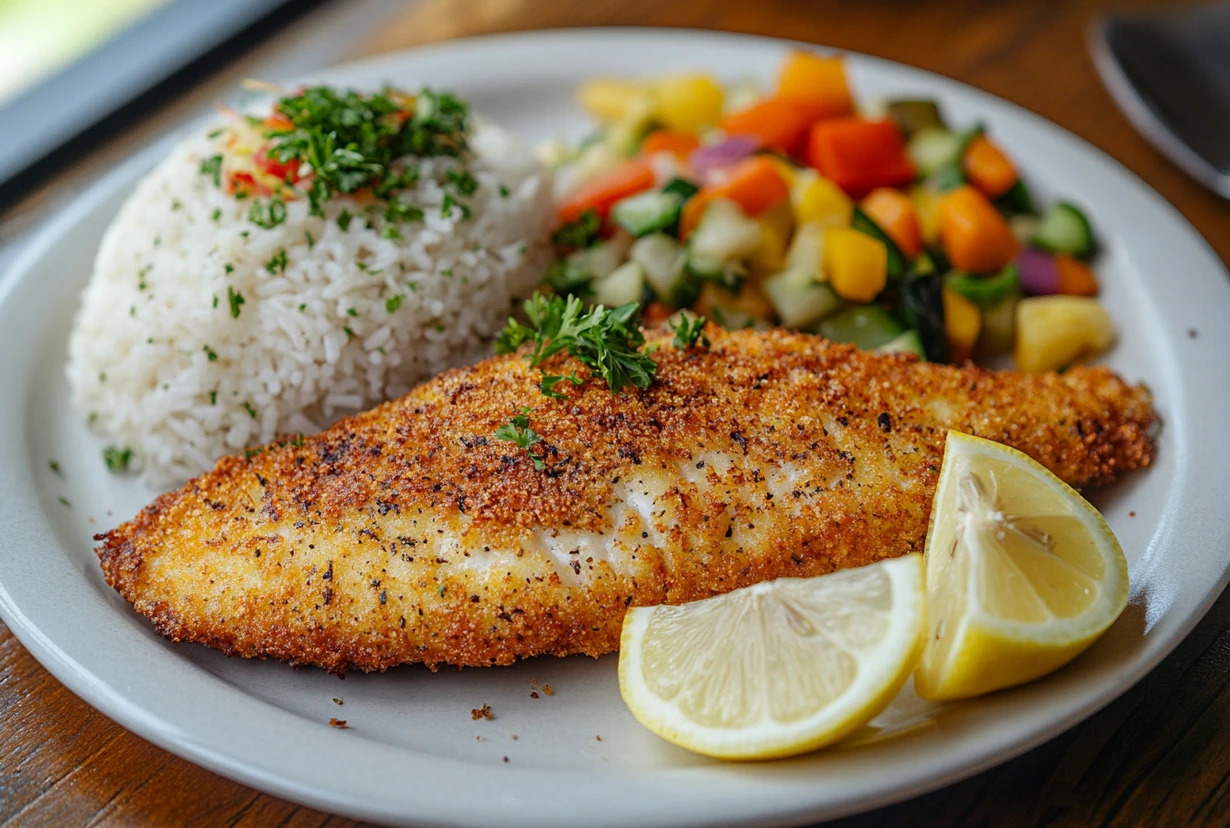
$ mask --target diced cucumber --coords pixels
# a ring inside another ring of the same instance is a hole
[[[700,222],[689,239],[690,249],[697,258],[725,262],[734,262],[750,256],[760,242],[762,230],[758,222],[746,216],[735,203],[724,199],[718,199],[709,204]]]
[[[1043,215],[1040,226],[1029,242],[1035,246],[1052,253],[1063,253],[1085,259],[1091,258],[1096,249],[1096,242],[1090,222],[1081,210],[1068,202],[1057,202]]]
[[[967,183],[961,161],[958,159],[941,165],[931,172],[926,181],[927,185],[938,193],[944,193],[962,186]]]
[[[926,358],[918,332],[912,329],[908,329],[880,347],[875,350],[880,353],[915,353],[921,360]]]
[[[942,281],[937,275],[923,275],[909,274],[902,282],[899,289],[901,311],[908,324],[917,331],[928,360],[938,362],[948,362],[948,350],[943,301]]]
[[[613,308],[632,302],[638,302],[642,299],[645,287],[645,272],[641,265],[634,261],[627,261],[606,277],[593,283],[593,302]]]
[[[802,270],[811,274],[816,281],[823,281],[822,269],[824,237],[824,227],[821,222],[812,221],[801,224],[796,228],[786,255],[785,262],[786,269]]]
[[[671,237],[661,233],[655,233],[640,238],[632,245],[629,255],[630,259],[642,268],[647,282],[659,299],[674,307],[679,307],[679,297],[681,289],[688,279],[683,266],[684,258],[682,247]]]
[[[887,249],[887,275],[890,280],[897,280],[904,274],[906,267],[906,260],[904,254],[892,239],[859,207],[854,207],[851,224],[852,228],[884,243]]]
[[[684,269],[688,275],[699,281],[712,282],[733,291],[737,291],[743,283],[746,274],[736,265],[712,259],[698,257],[689,251],[685,256]]]
[[[1019,178],[1007,192],[994,201],[995,206],[1003,213],[1008,216],[1027,215],[1033,215],[1035,211],[1031,194],[1023,178]]]
[[[611,239],[571,253],[566,259],[567,262],[586,271],[593,279],[600,279],[607,276],[626,260],[629,248],[627,238],[617,236]]]
[[[944,277],[946,287],[984,309],[994,305],[1001,301],[1007,296],[1018,291],[1020,282],[1019,271],[1015,263],[1010,263],[999,272],[989,276],[974,275],[958,271],[951,271]]]
[[[983,125],[978,125],[961,133],[955,134],[952,142],[942,145],[936,140],[937,145],[934,149],[935,155],[924,158],[931,166],[927,169],[919,168],[920,172],[926,179],[927,184],[936,192],[941,193],[954,189],[966,183],[963,165],[963,157],[966,149],[972,140],[984,132]]]
[[[686,201],[698,192],[700,186],[684,178],[674,177],[662,189],[662,193],[672,193],[676,194]]]
[[[885,114],[893,120],[908,138],[924,130],[945,130],[945,125],[938,105],[934,100],[915,99],[913,100],[897,100],[888,102],[885,107]]]
[[[999,302],[983,309],[981,330],[975,348],[975,355],[982,357],[1011,352],[1014,344],[1016,307],[1020,299],[1020,293],[1014,291],[1001,298]]]
[[[906,152],[911,161],[922,177],[928,176],[935,170],[959,158],[963,147],[961,136],[941,127],[927,127],[913,134],[907,143]]]
[[[652,123],[656,107],[652,95],[647,93],[638,97],[628,106],[623,115],[610,129],[603,142],[609,148],[622,157],[630,157],[636,153]]]
[[[684,198],[676,193],[661,191],[647,191],[619,201],[611,208],[611,218],[618,224],[634,236],[638,237],[669,228],[678,221]]]
[[[903,328],[898,321],[880,306],[872,304],[853,306],[822,319],[817,328],[818,333],[831,341],[851,343],[863,350],[872,350],[891,342],[903,332]]]
[[[798,328],[809,326],[841,307],[841,300],[827,284],[820,284],[816,282],[812,273],[801,269],[788,269],[767,279],[761,287],[780,318],[783,327]]]

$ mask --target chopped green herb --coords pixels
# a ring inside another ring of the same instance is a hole
[[[134,305],[130,306],[130,308],[129,313],[130,317],[135,317],[136,313],[136,307],[137,306]]]
[[[172,212],[180,210],[182,207],[182,203],[177,199],[173,199],[171,205],[170,209]]]
[[[216,309],[218,306],[218,297],[215,293],[212,297],[212,308]]]
[[[260,455],[264,452],[263,448],[258,447],[253,449],[246,449],[244,453],[245,460],[249,460],[253,457]]]
[[[554,390],[555,386],[562,381],[567,381],[574,385],[581,385],[584,381],[574,372],[567,375],[548,375],[544,373],[540,382],[540,387],[541,393],[550,398],[562,399],[566,396]]]
[[[245,304],[245,300],[242,294],[234,290],[232,287],[228,286],[227,291],[228,302],[230,307],[230,311],[232,318],[238,318],[241,312],[240,307]]]
[[[226,127],[219,127],[209,132],[206,137],[211,140],[221,135],[226,131]]]
[[[212,389],[209,393],[210,403],[212,405],[216,405],[217,401],[217,391]]]
[[[211,213],[211,220],[216,222],[221,218],[222,212],[220,208],[215,208]]]
[[[129,448],[120,448],[113,446],[107,446],[103,452],[103,459],[109,471],[113,473],[119,473],[127,470],[133,455],[133,451]]]
[[[62,470],[59,463],[55,460],[51,460],[48,465],[51,471],[56,474],[62,476]]]
[[[401,306],[403,304],[404,298],[401,294],[396,294],[385,301],[386,312],[391,314],[397,311]]]
[[[346,334],[348,338],[353,338],[356,336],[352,329],[348,327],[344,327],[343,329]]]
[[[336,221],[338,225],[343,232],[347,232],[353,217],[349,210],[344,208],[339,214]]]
[[[280,197],[276,196],[265,203],[258,199],[253,203],[248,216],[250,222],[265,229],[271,229],[284,222],[287,215],[286,205]]]
[[[706,323],[705,316],[693,317],[685,314],[680,317],[679,324],[671,326],[675,333],[673,343],[676,348],[685,350],[694,347],[699,343],[704,347],[710,347],[711,343],[704,331]]]
[[[212,362],[217,361],[218,357],[217,353],[207,344],[203,346],[203,351],[207,356],[208,361]]]
[[[354,317],[358,317],[358,311],[352,307],[347,309],[347,315]]]
[[[201,175],[205,175],[211,177],[215,186],[221,186],[221,173],[223,158],[221,154],[217,154],[204,159],[201,163],[199,171]]]
[[[441,276],[445,278],[452,278],[453,274],[453,268],[447,268],[441,271]]]
[[[557,248],[566,249],[581,249],[590,247],[597,242],[601,228],[601,219],[595,209],[587,209],[575,220],[562,226],[552,234],[552,242]]]
[[[411,292],[417,292],[418,286],[418,282],[409,281],[407,285]]]
[[[287,266],[287,255],[284,248],[279,248],[272,258],[265,264],[265,269],[270,273],[284,273]]]
[[[305,312],[307,307],[306,303],[301,303],[298,307],[299,312]]]
[[[71,502],[64,496],[60,496],[58,499],[61,504],[67,508],[71,508],[72,506]]]
[[[310,251],[314,247],[315,241],[313,234],[309,231],[305,231],[305,235],[308,246]]]
[[[499,440],[512,442],[526,451],[536,470],[541,470],[545,468],[545,456],[540,452],[536,452],[532,447],[542,441],[541,436],[530,427],[528,417],[529,409],[522,409],[522,413],[512,418],[509,423],[499,427],[495,430],[494,435]]]
[[[424,217],[424,212],[421,207],[407,203],[398,199],[392,199],[386,206],[383,215],[386,221],[392,222],[415,221],[422,221]]]
[[[454,170],[447,171],[446,176],[446,180],[448,184],[452,185],[459,195],[466,196],[472,195],[477,191],[479,184],[476,178],[466,170]]]
[[[450,217],[452,209],[456,204],[456,201],[454,197],[451,193],[446,193],[442,201],[440,213],[442,217],[446,218]]]
[[[635,301],[611,310],[600,305],[585,311],[581,300],[575,296],[565,299],[555,296],[549,298],[537,293],[523,304],[530,325],[524,325],[511,318],[498,339],[496,347],[498,353],[510,353],[526,342],[533,342],[533,350],[525,356],[533,367],[538,367],[555,354],[566,351],[600,374],[613,392],[619,393],[627,384],[642,389],[648,387],[656,377],[657,363],[639,349],[644,345],[644,336],[639,327],[640,307]]]
[[[255,408],[249,402],[245,401],[243,404],[244,409],[245,409],[251,418],[256,419],[257,417],[257,412]]]
[[[499,195],[503,198],[508,198],[510,194],[510,190],[506,185],[500,184],[498,189]]]
[[[397,240],[402,238],[401,232],[395,224],[387,224],[381,229],[380,236],[381,238]]]
[[[234,266],[230,263],[226,263],[224,266],[224,272],[228,275],[234,272]]]
[[[443,324],[439,323],[435,326],[435,331],[439,333],[445,332],[446,328]]]
[[[442,584],[438,587],[437,593],[440,597],[444,597],[446,590],[446,586]]]

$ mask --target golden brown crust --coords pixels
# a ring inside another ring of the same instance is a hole
[[[909,356],[876,356],[802,334],[711,331],[712,349],[658,350],[659,379],[649,390],[613,396],[600,381],[561,387],[567,399],[544,399],[523,358],[499,357],[443,375],[398,400],[342,422],[320,435],[218,463],[213,471],[156,500],[133,520],[102,536],[98,551],[108,582],[173,641],[196,641],[233,653],[318,665],[331,670],[381,670],[400,663],[501,664],[534,654],[605,653],[616,648],[626,606],[693,600],[773,577],[815,575],[921,549],[948,427],[1016,446],[1073,485],[1102,484],[1151,461],[1154,415],[1146,388],[1130,386],[1104,368],[1076,368],[1064,374],[1031,375],[919,363]],[[525,451],[492,435],[525,405],[547,463],[537,471]]]

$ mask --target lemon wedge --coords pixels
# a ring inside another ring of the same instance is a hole
[[[782,579],[758,584],[709,599],[683,605],[632,608],[623,624],[619,665],[620,692],[635,717],[652,732],[688,750],[725,759],[767,759],[803,753],[834,742],[868,722],[891,701],[913,670],[922,646],[925,601],[922,558],[918,554],[808,579]]]
[[[1027,682],[1054,671],[1081,653],[1111,625],[1125,607],[1128,596],[1128,570],[1120,545],[1100,514],[1073,489],[1021,452],[994,442],[949,431],[926,546],[928,638],[914,679],[917,694],[930,700],[964,698]]]

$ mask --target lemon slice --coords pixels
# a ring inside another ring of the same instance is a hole
[[[655,734],[695,752],[726,759],[767,759],[806,752],[831,743],[867,723],[888,704],[909,676],[922,646],[924,598],[922,558],[917,554],[810,579],[783,579],[759,584],[686,605],[632,608],[624,619],[618,675],[622,696],[636,718]]]
[[[926,547],[928,640],[914,680],[918,695],[932,699],[964,698],[1027,682],[1059,668],[1084,650],[1110,626],[1127,604],[1128,566],[1118,542],[1100,514],[1073,489],[1021,452],[994,442],[949,431]]]

